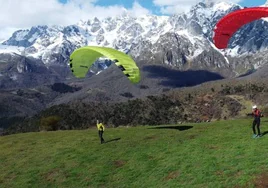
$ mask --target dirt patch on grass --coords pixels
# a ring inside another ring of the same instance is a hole
[[[23,148],[21,148],[17,151],[22,152],[26,150]]]
[[[157,138],[158,137],[154,135],[152,136],[148,136],[143,139],[145,140],[153,140]]]
[[[233,175],[237,178],[243,175],[243,172],[242,171],[238,171]]]
[[[169,175],[165,177],[165,179],[166,181],[174,179],[178,177],[179,177],[180,174],[179,171],[175,171],[171,172],[168,174]]]
[[[222,170],[218,170],[220,171],[216,171],[215,174],[218,176],[224,176],[224,171]]]
[[[268,173],[264,173],[266,174],[262,174],[255,178],[254,182],[254,186],[257,188],[268,188]]]
[[[235,186],[235,188],[246,188],[250,187],[259,188],[268,188],[268,174],[266,173],[264,174],[262,174],[258,176],[255,178],[254,179],[252,183],[252,181],[247,183],[247,184],[242,186],[240,185]]]
[[[13,173],[11,174],[6,177],[5,177],[5,182],[7,179],[7,182],[11,182],[17,177],[15,173]],[[4,180],[0,179],[0,183],[3,183],[4,181]]]
[[[126,163],[126,161],[120,160],[115,160],[117,161],[113,161],[114,166],[117,168],[119,168],[125,165]]]
[[[216,150],[220,148],[219,147],[214,145],[208,145],[207,148],[208,149]]]
[[[89,177],[85,177],[84,181],[87,182],[91,182],[93,180]]]
[[[47,181],[52,182],[54,181],[59,174],[60,169],[59,171],[59,169],[54,169],[44,174],[43,176]]]
[[[50,182],[61,182],[65,181],[66,177],[61,171],[60,169],[56,168],[57,169],[52,169],[52,170],[44,174],[43,175],[44,179]]]
[[[191,135],[187,138],[192,139],[194,139],[198,136],[196,135]]]

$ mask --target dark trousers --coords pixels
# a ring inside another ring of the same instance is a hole
[[[99,137],[102,145],[103,142],[104,143],[103,135],[104,131],[99,130]]]
[[[262,134],[260,132],[260,118],[254,118],[253,124],[252,125],[253,133],[256,134],[256,125],[257,127],[258,135]]]

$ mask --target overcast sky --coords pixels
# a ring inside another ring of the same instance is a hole
[[[60,25],[76,24],[80,19],[85,20],[95,17],[99,17],[116,16],[126,10],[131,14],[136,16],[139,15],[149,14],[166,15],[188,11],[190,7],[201,0],[0,0],[0,41],[8,38],[15,30],[28,28],[35,25],[51,25],[55,24]],[[263,5],[266,0],[228,0],[231,2],[237,3],[243,6],[256,6]],[[209,0],[214,2],[220,0]]]

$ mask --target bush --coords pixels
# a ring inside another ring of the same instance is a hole
[[[121,93],[120,95],[127,98],[133,98],[134,97],[132,93],[128,92],[124,92],[126,93]]]
[[[268,107],[264,107],[262,110],[262,113],[264,117],[268,117]]]
[[[60,125],[59,124],[61,120],[61,117],[57,116],[48,116],[50,117],[45,117],[41,118],[40,123],[40,130],[51,131],[59,130],[58,129]]]
[[[149,86],[145,85],[140,85],[140,89],[149,89]]]

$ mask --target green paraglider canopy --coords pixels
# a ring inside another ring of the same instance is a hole
[[[90,46],[85,46],[87,47],[82,47],[77,49],[71,54],[70,59],[70,67],[74,75],[75,76],[79,78],[84,78],[90,68],[97,59],[101,57],[106,57],[115,62],[115,63],[122,71],[128,78],[132,83],[138,83],[140,80],[140,73],[139,69],[133,59],[128,55],[124,53],[114,49],[106,47]]]

